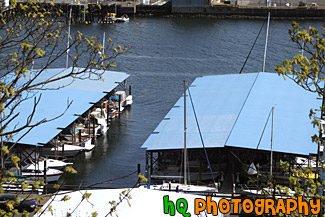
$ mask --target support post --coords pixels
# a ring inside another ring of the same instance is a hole
[[[137,168],[138,174],[137,172],[138,176],[138,184],[140,184],[140,180],[141,181],[139,177],[139,176],[141,173],[141,168],[140,164],[137,164]]]
[[[56,137],[55,144],[55,160],[57,160],[58,156],[57,157],[58,143],[58,137]]]
[[[106,117],[107,126],[109,123],[109,101],[107,101],[107,110],[106,108],[107,115],[107,119]]]
[[[150,162],[149,177],[149,184],[152,184],[150,183],[151,181],[151,176],[153,171],[153,167],[152,162],[153,164],[152,156],[152,152],[148,152],[150,153]]]
[[[64,144],[63,142],[62,149],[62,159],[64,159]]]
[[[81,133],[81,129],[78,130],[79,143],[83,142],[82,141]]]
[[[121,96],[119,94],[119,101],[118,99],[119,109],[119,113],[121,113]]]
[[[45,185],[44,188],[45,192],[43,193],[47,194],[47,159],[45,159],[44,162],[44,169],[43,167],[44,171],[43,169],[44,181]]]
[[[146,150],[145,157],[146,162],[145,171],[145,176],[149,178],[149,173],[148,175],[149,169],[149,158],[148,153]]]
[[[72,145],[75,145],[75,128],[73,123],[72,130]]]
[[[100,112],[101,118],[104,116],[103,111],[103,104],[104,103],[100,102]]]
[[[96,118],[92,117],[93,123],[93,136],[95,140],[95,119]]]
[[[43,171],[44,179],[45,185],[47,182],[47,170],[46,172],[47,166],[47,161],[45,158],[44,162],[44,166]]]
[[[129,95],[132,95],[131,86],[130,84],[129,87]]]
[[[90,112],[88,112],[88,132],[90,138],[91,136],[91,125]]]

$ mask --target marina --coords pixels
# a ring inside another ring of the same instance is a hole
[[[322,104],[317,95],[303,90],[290,80],[286,81],[275,73],[259,73],[206,76],[195,79],[188,89],[186,109],[186,137],[185,139],[182,124],[184,120],[184,94],[176,103],[142,146],[146,151],[146,166],[147,176],[152,183],[167,182],[189,183],[200,185],[217,185],[219,191],[229,193],[238,191],[236,189],[252,187],[247,185],[249,177],[254,177],[258,172],[261,176],[259,182],[265,182],[270,173],[275,181],[282,184],[288,184],[291,174],[287,174],[280,165],[281,160],[290,163],[290,168],[295,169],[301,165],[296,161],[296,157],[303,157],[315,160],[318,152],[318,146],[312,143],[309,136],[319,132],[310,123],[308,116],[309,108],[318,107]],[[270,117],[272,108],[275,107],[274,122],[274,136]],[[186,139],[186,146],[188,154],[187,160],[184,160],[183,152],[185,152],[183,142]],[[188,170],[188,180],[184,180],[185,172],[182,168],[186,163]],[[291,108],[295,108],[295,112],[291,112]]]
[[[189,19],[137,18],[127,23],[113,27],[108,27],[112,38],[119,38],[117,42],[129,41],[136,49],[131,49],[129,53],[119,58],[118,71],[125,71],[131,74],[128,80],[132,85],[132,95],[137,96],[131,109],[124,111],[116,121],[112,122],[106,136],[96,138],[96,147],[91,153],[84,152],[76,156],[74,160],[74,167],[79,173],[75,175],[64,175],[63,179],[68,186],[77,186],[81,184],[85,186],[134,172],[137,164],[141,164],[141,173],[145,174],[146,157],[144,149],[140,149],[148,137],[152,133],[179,98],[183,90],[182,82],[185,78],[190,85],[195,78],[206,75],[223,74],[230,71],[234,74],[239,72],[245,57],[262,23],[261,21],[245,21],[202,19],[197,20]],[[288,54],[294,52],[295,48],[288,45],[287,30],[290,26],[291,21],[271,21],[269,49],[266,64],[266,71],[272,71],[274,65],[283,60]],[[243,74],[250,73],[256,71],[256,67],[262,68],[262,58],[264,50],[264,38],[260,37],[253,51],[252,56],[243,70]],[[132,186],[137,178],[135,174],[128,178],[117,182],[101,184],[100,187],[111,187]],[[77,25],[78,29],[86,34],[97,31],[100,37],[107,26],[95,24],[84,27]],[[236,45],[236,55],[232,56],[234,49],[231,45],[240,41],[244,42]],[[137,32],[137,25],[143,25],[141,37]],[[183,51],[171,49],[179,44],[183,47]],[[198,34],[190,35],[193,30],[198,28],[202,31]],[[186,41],[180,40],[184,34],[189,36]],[[321,22],[315,22],[314,26],[322,26]],[[301,24],[307,26],[312,24],[306,21]],[[172,43],[167,42],[167,38],[174,38]],[[279,54],[278,49],[285,49]],[[130,30],[134,34],[127,34]],[[206,39],[201,42],[200,37]],[[211,54],[210,45],[213,46]],[[206,177],[211,178],[210,173]],[[180,146],[184,145],[181,140]],[[162,33],[157,35],[156,31]]]
[[[63,173],[60,169],[72,164],[57,160],[59,159],[66,160],[74,157],[80,152],[93,150],[95,146],[92,142],[97,137],[103,135],[108,131],[110,123],[117,116],[121,114],[125,107],[129,107],[132,103],[132,95],[126,96],[127,82],[128,74],[119,72],[107,72],[101,80],[96,79],[86,80],[77,80],[73,82],[68,79],[51,83],[43,90],[35,93],[42,96],[42,102],[36,106],[40,110],[33,119],[33,124],[43,120],[50,115],[53,117],[59,117],[49,122],[45,122],[40,128],[37,127],[26,134],[27,129],[21,131],[15,135],[12,142],[13,148],[9,146],[12,152],[16,154],[20,159],[19,163],[21,170],[13,169],[15,175],[19,175],[26,178],[26,180],[37,180],[44,179],[45,183],[49,182],[57,182]],[[45,74],[50,77],[53,76],[63,75],[73,70],[84,70],[80,68],[58,68],[56,69],[48,69]],[[21,113],[27,112],[31,104],[31,100],[27,100],[21,104],[16,112]],[[16,122],[8,125],[8,130],[18,126],[26,116],[20,116],[21,120],[15,120]],[[10,159],[4,163],[7,168],[13,167]],[[53,88],[53,91],[48,91],[47,88]],[[68,84],[69,88],[57,88],[67,86]],[[114,116],[108,114],[114,112]],[[68,105],[68,109],[64,107]]]
[[[200,192],[202,186],[209,187],[209,195],[215,196],[220,193],[230,198],[239,192],[262,192],[259,188],[247,184],[249,179],[260,173],[263,177],[257,181],[265,184],[270,173],[279,184],[287,185],[289,176],[299,175],[281,170],[281,160],[288,161],[292,170],[310,165],[317,171],[316,160],[320,148],[311,142],[310,137],[317,132],[308,119],[309,108],[319,108],[321,101],[315,95],[303,90],[291,81],[285,80],[274,72],[274,66],[298,50],[292,46],[287,46],[286,32],[290,25],[291,21],[272,21],[270,35],[270,50],[265,72],[260,72],[264,38],[259,40],[247,65],[242,65],[259,28],[263,21],[203,19],[155,18],[149,19],[132,17],[129,21],[114,25],[95,22],[89,25],[74,23],[72,33],[79,31],[85,34],[96,33],[100,42],[103,33],[110,32],[109,37],[116,38],[118,44],[124,42],[133,44],[132,49],[124,55],[119,56],[116,71],[108,71],[100,81],[88,80],[56,82],[34,94],[43,94],[34,120],[42,120],[46,117],[60,117],[28,132],[23,138],[16,140],[27,131],[16,134],[12,143],[17,143],[15,148],[9,150],[19,156],[21,170],[15,172],[16,176],[26,180],[44,180],[48,183],[56,182],[67,186],[66,190],[79,189],[71,194],[75,199],[75,194],[93,192],[97,207],[77,207],[78,212],[104,210],[99,202],[102,194],[118,197],[123,187],[137,186],[133,189],[136,195],[161,199],[164,192],[177,197],[178,191]],[[49,77],[83,68],[60,68],[64,61],[45,72]],[[126,216],[131,213],[138,213],[143,204],[136,199],[129,210],[119,209],[119,215]],[[76,204],[75,200],[63,207],[57,199],[55,213],[64,213]],[[144,174],[149,180],[148,185],[139,187],[138,173]],[[64,167],[73,165],[78,174],[63,174]],[[9,189],[15,191],[20,188],[19,183],[5,183]],[[19,113],[24,114],[29,112],[24,102]],[[189,84],[182,96],[182,81]],[[7,161],[7,168],[15,167]],[[301,25],[311,25],[308,20]],[[13,124],[8,126],[13,129],[18,126]],[[117,190],[103,190],[118,187]],[[187,195],[192,201],[194,195]],[[317,27],[322,22],[314,22]],[[128,87],[126,80],[133,85]],[[188,122],[183,126],[184,118]],[[189,188],[190,183],[196,188]],[[148,216],[153,212],[148,209]]]

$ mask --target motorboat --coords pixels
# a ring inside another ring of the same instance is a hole
[[[26,184],[26,182],[6,182],[2,184],[2,187],[5,192],[17,193],[21,193],[22,191],[22,184]],[[41,195],[43,192],[44,186],[39,186],[39,188],[34,188],[32,184],[27,185],[29,186],[22,192],[28,193],[35,193]]]
[[[98,125],[96,129],[95,130],[95,135],[99,134],[102,135],[106,133],[109,128],[108,126],[107,119],[107,113],[106,109],[102,108],[96,108],[95,111],[91,112],[90,115],[94,117],[96,120]]]
[[[46,165],[48,168],[55,169],[62,169],[69,165],[72,165],[73,163],[61,161],[62,160],[48,159],[41,158],[38,162],[38,164],[42,169],[44,166],[46,160]]]
[[[126,98],[125,102],[125,106],[129,106],[133,104],[133,99],[132,95],[128,95]]]
[[[123,14],[121,17],[117,18],[114,19],[118,22],[128,22],[129,20],[129,18],[127,14]]]
[[[110,119],[114,119],[116,116],[116,110],[112,108],[110,108],[109,111],[109,117]]]
[[[93,138],[89,138],[87,139],[80,144],[81,147],[86,148],[83,150],[88,151],[90,151],[94,149],[95,147],[96,146],[91,143],[92,139]]]
[[[85,147],[78,146],[74,145],[62,144],[56,148],[54,147],[43,147],[42,150],[42,154],[43,156],[52,157],[56,157],[54,156],[60,157],[64,155],[64,157],[73,157],[81,151],[85,151]]]
[[[42,165],[28,164],[30,165],[24,166],[22,167],[20,172],[22,176],[25,176],[27,181],[28,180],[36,181],[44,178],[45,172],[46,174],[46,181],[49,182],[56,182],[60,178],[63,173],[62,171],[55,169],[48,168],[44,168],[44,164],[42,167]],[[12,169],[14,172],[14,174],[18,174],[18,172],[17,168],[12,168]]]
[[[150,186],[150,189],[156,190],[167,191],[172,191],[188,193],[204,194],[208,195],[214,193],[218,193],[218,188],[216,187],[201,186],[195,185],[189,185],[178,183],[174,183],[168,182],[170,183],[164,183],[160,185],[154,185]]]

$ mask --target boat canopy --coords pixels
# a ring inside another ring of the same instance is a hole
[[[275,108],[274,119],[273,151],[277,152],[303,155],[316,154],[318,147],[316,143],[312,143],[311,136],[318,133],[318,129],[313,127],[309,118],[310,109],[320,108],[322,100],[317,99],[318,95],[305,90],[289,79],[287,80],[275,73],[261,73],[234,74],[205,76],[195,79],[189,88],[206,148],[214,148],[233,147],[271,151],[271,130],[272,120],[269,116],[273,106]],[[183,124],[184,118],[183,95],[144,143],[142,147],[148,151],[171,150],[184,149],[184,133]],[[188,92],[187,93],[187,149],[203,148]]]
[[[104,97],[121,83],[129,77],[129,75],[122,72],[107,71],[102,75],[102,79],[91,80],[87,79],[82,80],[76,79],[72,83],[72,77],[49,84],[44,87],[52,90],[41,90],[33,93],[37,97],[42,96],[36,110],[32,123],[32,124],[45,119],[50,119],[58,116],[66,110],[69,101],[72,103],[68,110],[61,117],[49,122],[40,125],[31,130],[30,132],[19,141],[19,144],[33,145],[42,144],[46,144],[58,134],[61,130],[60,128],[65,128],[75,121],[77,118],[88,110],[93,106],[90,102],[96,103]],[[16,108],[15,113],[21,113],[8,127],[8,130],[16,128],[25,123],[33,108],[34,103],[34,99],[33,97],[28,100],[24,101]],[[45,79],[58,74],[62,75],[71,72],[71,70],[83,70],[83,68],[57,68],[53,69],[48,69],[43,72],[44,77],[39,79]],[[13,142],[16,142],[28,129],[21,131],[13,137]],[[67,87],[55,90],[56,88],[65,86]],[[89,72],[85,72],[85,76],[89,76]],[[98,73],[104,72],[101,70],[97,70]]]

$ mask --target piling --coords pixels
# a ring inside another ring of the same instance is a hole
[[[43,172],[44,178],[44,183],[47,184],[47,161],[45,158],[44,163],[44,167],[43,170],[44,168]],[[46,185],[44,187],[44,193],[47,194]]]
[[[119,103],[119,113],[121,113],[121,96],[119,96],[118,105]]]
[[[95,140],[95,119],[96,118],[92,117],[93,127],[92,131],[93,129],[93,137]]]
[[[141,165],[139,164],[137,164],[137,170],[138,174],[137,172],[138,176],[138,182],[139,184],[141,180],[139,176],[141,173]]]

